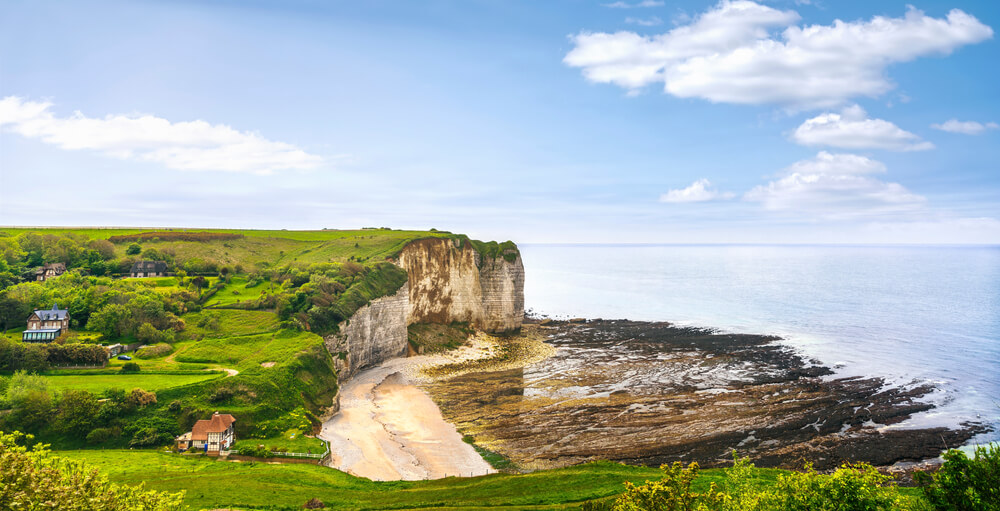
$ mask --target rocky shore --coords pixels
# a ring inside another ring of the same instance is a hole
[[[905,429],[898,425],[916,413],[933,407],[920,399],[933,389],[929,386],[887,387],[880,378],[831,378],[831,369],[802,358],[770,336],[719,333],[658,322],[586,320],[535,322],[527,321],[521,335],[499,340],[496,354],[471,362],[423,367],[420,385],[431,394],[447,421],[456,425],[462,433],[474,436],[477,444],[504,455],[523,469],[558,467],[599,459],[653,465],[679,460],[715,467],[731,459],[733,449],[762,466],[797,468],[810,461],[818,469],[831,469],[843,461],[866,461],[880,466],[935,457],[945,448],[959,446],[986,427],[968,423],[959,428]]]

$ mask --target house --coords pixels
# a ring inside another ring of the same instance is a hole
[[[124,351],[125,346],[119,343],[118,343],[107,346],[109,351],[109,357],[114,357],[120,354]]]
[[[235,443],[234,426],[236,419],[231,415],[215,412],[210,420],[200,420],[195,423],[191,431],[175,438],[178,449],[185,450],[199,450],[211,455],[218,455],[220,451],[228,450]]]
[[[27,342],[50,342],[58,338],[61,334],[69,329],[70,317],[68,310],[64,309],[59,309],[57,304],[54,304],[51,310],[36,310],[27,318],[27,328],[22,334],[22,341]]]
[[[167,263],[163,261],[138,261],[133,264],[130,273],[130,277],[134,278],[153,277],[162,277],[167,275]]]
[[[44,281],[50,278],[58,277],[59,276],[66,272],[66,264],[61,262],[59,263],[52,263],[43,265],[43,266],[35,271],[36,281]]]

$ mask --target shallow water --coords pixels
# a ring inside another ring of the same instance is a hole
[[[526,308],[555,317],[624,318],[642,320],[664,320],[686,325],[711,327],[735,332],[779,335],[804,354],[836,369],[839,375],[872,375],[884,377],[891,383],[931,382],[941,389],[930,397],[939,406],[906,422],[903,427],[953,425],[969,420],[990,423],[1000,430],[1000,247],[730,246],[645,245],[523,245],[521,249],[526,270]],[[1000,439],[996,430],[977,441]]]

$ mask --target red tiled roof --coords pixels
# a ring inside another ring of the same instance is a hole
[[[235,418],[229,414],[220,414],[216,413],[210,420],[200,420],[196,422],[192,429],[192,434],[191,439],[196,440],[203,441],[207,440],[208,433],[221,433],[225,431],[235,422]]]

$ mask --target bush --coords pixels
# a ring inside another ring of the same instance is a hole
[[[126,255],[137,255],[141,253],[142,247],[137,243],[131,243],[126,250]]]
[[[793,472],[779,476],[773,485],[764,484],[756,468],[746,458],[740,459],[734,455],[735,465],[725,471],[726,479],[720,488],[713,482],[705,492],[694,492],[691,488],[699,467],[694,463],[685,468],[678,462],[660,467],[665,473],[660,481],[650,481],[638,486],[626,482],[626,490],[615,502],[612,509],[616,511],[751,511],[830,511],[853,510],[876,511],[902,509],[903,503],[896,487],[890,483],[890,477],[882,474],[870,465],[845,463],[830,475],[819,474],[807,465],[805,472]]]
[[[126,362],[119,371],[122,373],[136,373],[140,372],[140,367],[137,363],[133,362]]]
[[[144,359],[151,359],[163,357],[170,354],[173,350],[173,348],[170,344],[164,343],[159,343],[151,346],[147,346],[137,351],[135,355],[137,358]]]
[[[237,452],[239,455],[262,458],[269,458],[273,457],[273,452],[262,445],[258,445],[254,446],[241,446]]]
[[[934,509],[939,510],[972,511],[1000,511],[1000,444],[991,444],[986,447],[977,447],[971,460],[963,451],[951,450],[943,455],[946,463],[932,476],[924,472],[917,472],[916,477],[917,481],[922,487],[923,494]]]
[[[94,445],[103,443],[115,436],[114,430],[111,428],[95,428],[87,434],[86,439],[88,444]]]
[[[36,445],[30,450],[22,444],[32,441],[32,437],[15,431],[11,434],[0,433],[0,479],[3,483],[0,493],[0,509],[55,509],[54,505],[61,509],[102,509],[160,511],[182,510],[182,494],[161,493],[123,484],[113,484],[95,470],[78,461],[54,457],[45,445]]]

